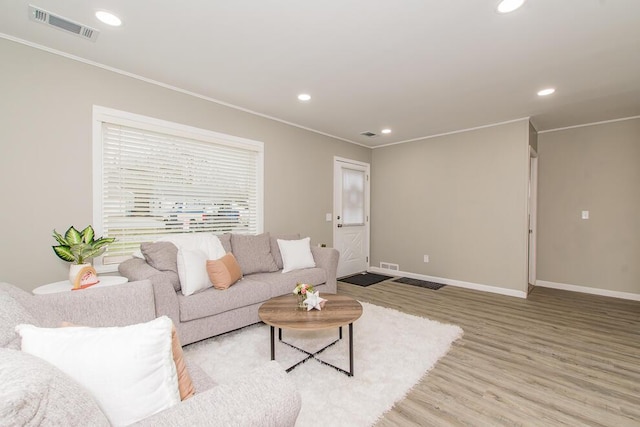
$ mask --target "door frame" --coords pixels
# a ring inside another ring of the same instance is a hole
[[[336,189],[337,184],[336,180],[337,174],[342,166],[354,165],[365,169],[365,187],[364,191],[365,201],[365,217],[366,251],[366,272],[370,269],[370,260],[371,262],[370,251],[370,193],[371,181],[370,164],[363,162],[338,156],[334,156],[333,165],[333,205],[332,228],[332,234],[333,244],[334,248],[337,240],[338,223],[337,218],[338,214],[337,210],[338,202],[338,198],[342,196],[342,192]]]
[[[528,200],[529,210],[528,215],[529,219],[528,228],[528,245],[527,249],[528,259],[528,277],[527,281],[529,285],[535,285],[536,280],[537,266],[537,207],[538,185],[538,155],[534,148],[529,145],[529,189]]]

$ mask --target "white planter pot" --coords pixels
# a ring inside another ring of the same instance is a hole
[[[84,268],[92,265],[89,263],[85,263],[83,264],[71,264],[69,270],[69,280],[71,283],[73,285],[76,278],[79,272]]]

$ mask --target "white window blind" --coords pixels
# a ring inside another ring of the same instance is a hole
[[[102,235],[117,238],[109,247],[98,264],[117,264],[130,256],[142,242],[155,240],[165,234],[192,232],[213,232],[217,234],[228,232],[256,234],[261,231],[262,217],[261,194],[262,182],[262,145],[230,143],[223,140],[204,140],[177,135],[104,121],[100,123],[101,156],[100,223]]]

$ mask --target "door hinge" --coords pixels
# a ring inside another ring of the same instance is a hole
[[[367,264],[369,262],[369,258],[367,255],[366,260]]]

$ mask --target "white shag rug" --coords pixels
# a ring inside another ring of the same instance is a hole
[[[289,373],[302,396],[302,407],[296,426],[371,426],[411,389],[448,351],[452,343],[464,334],[460,327],[437,322],[362,302],[363,316],[354,323],[354,376],[350,377],[313,359],[303,363]],[[196,362],[219,384],[230,382],[236,377],[270,360],[270,334],[268,325],[258,324],[187,346],[184,350],[188,357]],[[338,329],[326,331],[312,332],[283,331],[283,340],[313,352],[338,338]],[[348,344],[348,326],[344,326],[342,340],[320,354],[318,358],[349,371]],[[275,359],[286,369],[303,359],[307,355],[276,341]]]

